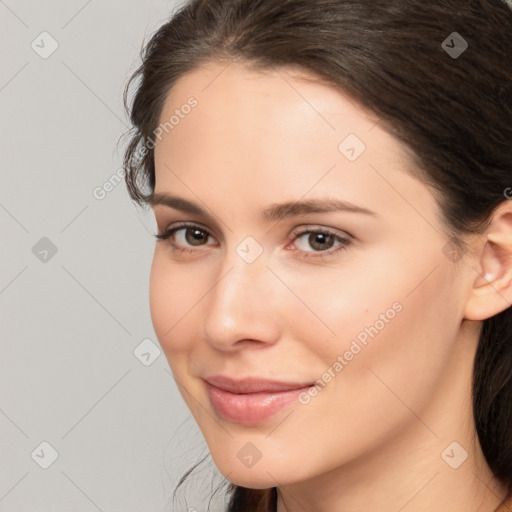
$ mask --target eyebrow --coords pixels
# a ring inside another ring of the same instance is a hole
[[[261,214],[264,220],[269,221],[278,221],[285,218],[314,213],[323,213],[341,211],[377,216],[376,212],[370,210],[339,199],[329,198],[317,199],[293,201],[282,203],[275,203],[263,210]],[[152,207],[159,205],[169,207],[187,213],[200,215],[206,217],[210,217],[207,211],[203,209],[194,203],[182,198],[162,193],[153,193],[147,203]]]

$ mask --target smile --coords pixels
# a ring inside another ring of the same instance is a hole
[[[211,404],[215,411],[226,420],[247,425],[255,425],[263,422],[294,402],[298,400],[299,395],[310,388],[312,384],[278,382],[258,379],[246,379],[239,381],[225,377],[217,376],[205,379]]]

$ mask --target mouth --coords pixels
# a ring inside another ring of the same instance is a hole
[[[246,425],[256,425],[267,420],[286,407],[297,401],[300,394],[307,391],[314,384],[310,383],[286,382],[254,378],[246,378],[242,380],[237,380],[223,376],[212,376],[204,379],[212,406],[218,415],[229,421]]]

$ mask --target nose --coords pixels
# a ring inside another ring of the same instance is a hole
[[[235,253],[234,256],[225,261],[219,273],[215,275],[215,280],[210,291],[204,301],[203,332],[206,341],[218,350],[227,351],[233,351],[249,344],[256,346],[275,343],[280,335],[280,327],[279,317],[282,306],[278,308],[278,295],[277,279],[267,267],[263,255],[250,264],[246,262]]]

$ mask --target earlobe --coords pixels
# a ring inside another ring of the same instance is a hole
[[[499,313],[512,305],[512,201],[508,200],[503,203],[497,208],[485,233],[486,240],[479,254],[479,264],[474,269],[477,273],[468,297],[465,309],[465,318],[474,321],[482,321]]]

